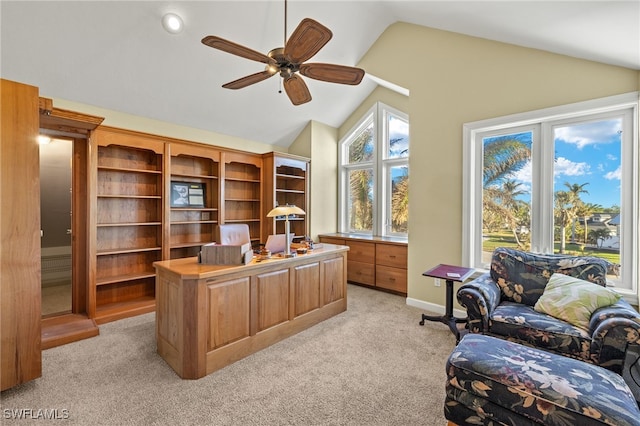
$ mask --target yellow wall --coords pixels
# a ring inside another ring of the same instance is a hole
[[[317,240],[317,234],[336,232],[337,226],[337,129],[325,124],[315,121],[310,121],[309,123],[289,148],[289,153],[311,158],[310,188],[310,196],[308,209],[314,213],[310,216],[310,235],[312,239]]]
[[[422,276],[422,272],[439,263],[461,264],[462,242],[462,123],[635,91],[640,87],[640,72],[521,47],[403,23],[396,23],[386,30],[358,64],[370,73],[410,90],[407,112],[410,117],[410,177],[408,297],[444,306],[444,287],[434,287],[433,282]]]
[[[341,139],[351,130],[376,102],[381,102],[408,114],[409,102],[409,98],[403,95],[386,88],[378,86],[343,123],[338,130],[338,138]]]

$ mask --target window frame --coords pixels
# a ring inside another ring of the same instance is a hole
[[[622,286],[615,289],[632,303],[638,304],[638,280],[640,265],[640,250],[639,171],[640,158],[638,142],[639,102],[639,92],[634,92],[609,97],[463,124],[463,187],[462,264],[486,272],[487,265],[482,265],[482,143],[477,143],[484,136],[500,132],[511,133],[527,128],[535,129],[540,140],[532,145],[532,166],[532,182],[538,182],[539,189],[531,194],[532,231],[531,236],[532,251],[549,253],[553,251],[553,161],[554,127],[565,124],[609,118],[613,116],[625,116],[624,121],[621,160],[623,175],[621,179],[621,203],[623,226],[625,237],[621,249],[621,264],[632,266],[623,269]]]
[[[405,165],[409,168],[409,155],[397,158],[388,158],[389,143],[388,139],[388,116],[392,115],[409,122],[409,115],[381,102],[376,102],[346,134],[338,143],[338,159],[339,177],[338,200],[339,215],[338,220],[339,232],[363,235],[386,236],[408,239],[408,233],[391,232],[391,176],[390,172],[393,167]],[[349,172],[355,170],[369,169],[373,169],[373,197],[372,228],[371,232],[359,231],[350,230],[349,199]],[[349,145],[373,122],[372,138],[374,142],[373,159],[371,161],[349,164]]]

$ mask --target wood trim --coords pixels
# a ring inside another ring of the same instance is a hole
[[[52,130],[64,133],[87,135],[104,121],[104,117],[95,116],[77,112],[54,107],[52,99],[40,97],[39,100],[40,122],[40,127],[46,129]]]

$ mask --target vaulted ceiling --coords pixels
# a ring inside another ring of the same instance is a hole
[[[264,65],[203,46],[201,39],[208,35],[217,35],[265,54],[284,43],[284,1],[181,1],[167,2],[145,1],[1,1],[1,77],[38,86],[42,96],[64,99],[195,128],[287,147],[311,119],[337,127],[381,81],[367,76],[359,86],[347,86],[306,79],[313,101],[294,107],[281,89],[278,76],[239,90],[222,89],[221,84],[264,70]],[[402,21],[640,70],[640,1],[323,1],[289,0],[287,34],[291,33],[303,18],[311,17],[332,30],[333,38],[310,62],[326,62],[354,66],[389,25]],[[161,24],[162,15],[173,11],[183,18],[184,30],[177,34],[166,33]]]

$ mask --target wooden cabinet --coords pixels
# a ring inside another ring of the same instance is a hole
[[[167,237],[169,253],[163,257],[172,259],[186,257],[197,256],[201,245],[215,241],[216,235],[216,227],[219,222],[220,189],[220,151],[209,147],[200,146],[193,144],[183,144],[172,142],[166,146],[169,160],[170,177],[167,181],[165,206],[165,210],[169,212],[169,233]],[[174,202],[176,188],[184,187],[184,183],[202,185],[202,206],[197,205],[177,206]]]
[[[407,245],[392,244],[381,242],[376,242],[375,247],[376,253],[375,257],[376,261],[375,274],[375,286],[403,293],[407,292]]]
[[[305,211],[307,215],[301,215],[297,217],[290,217],[290,232],[298,236],[307,236],[309,232],[309,210],[308,206],[309,192],[309,175],[310,159],[283,153],[272,152],[263,155],[264,175],[264,203],[263,218],[274,207],[288,204],[295,205]],[[265,242],[269,234],[285,234],[285,226],[283,218],[267,218],[264,223],[262,238]]]
[[[347,298],[345,267],[346,248],[328,245],[297,257],[276,259],[239,266],[198,265],[193,258],[159,262],[155,264],[158,274],[156,337],[158,352],[180,377],[187,379],[197,379],[346,310]]]
[[[230,152],[223,152],[220,159],[223,164],[222,180],[223,206],[221,210],[221,223],[246,223],[249,227],[252,245],[256,246],[260,243],[262,218],[262,158],[258,155]]]
[[[0,324],[0,369],[1,391],[42,376],[41,343],[41,302],[40,221],[39,150],[36,142],[39,128],[39,101],[38,88],[2,79],[0,83],[1,100],[0,104],[2,136],[0,140],[0,165],[2,202],[0,206],[1,236],[2,244],[0,248],[0,291],[1,295]]]
[[[407,294],[407,243],[399,239],[387,237],[373,237],[338,233],[334,234],[319,235],[320,242],[325,243],[347,245],[350,249],[348,254],[347,271],[348,281],[354,283],[380,288],[403,294]]]
[[[91,215],[94,222],[91,245],[90,280],[92,284],[90,291],[89,315],[98,323],[110,321],[132,315],[154,311],[155,273],[152,263],[162,259],[163,239],[163,161],[164,145],[161,141],[107,129],[97,129],[92,136],[91,149],[95,165],[95,214]]]

